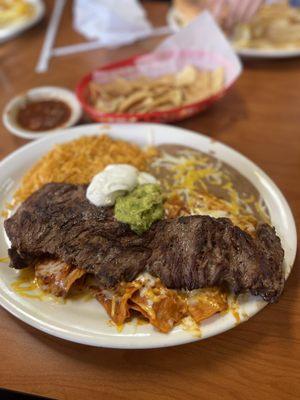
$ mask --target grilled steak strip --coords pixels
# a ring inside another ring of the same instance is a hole
[[[155,233],[151,243],[152,252],[150,257],[147,261],[146,268],[153,275],[159,277],[166,286],[172,288],[182,288],[190,290],[203,287],[220,286],[225,283],[237,294],[249,290],[253,295],[258,295],[271,302],[276,300],[282,292],[284,284],[283,261],[284,254],[280,241],[273,228],[266,224],[262,224],[258,226],[255,239],[248,234],[232,224],[228,218],[212,218],[208,216],[190,216],[168,221],[161,221],[154,227]]]
[[[170,220],[163,220],[153,224],[150,230],[141,236],[136,235],[128,226],[115,220],[112,208],[101,208],[93,205],[85,198],[86,186],[56,183],[46,185],[27,199],[12,217],[5,221],[5,228],[12,245],[9,251],[12,268],[22,268],[33,265],[42,258],[48,257],[61,260],[68,264],[96,275],[104,286],[111,287],[122,281],[131,281],[140,273],[145,270],[160,278],[168,288],[192,289],[226,284],[237,294],[248,290],[253,294],[262,296],[266,301],[274,302],[281,293],[284,285],[283,266],[283,250],[274,229],[265,223],[258,227],[255,238],[233,225],[229,219],[221,218],[217,219],[206,216],[191,216]]]
[[[85,197],[86,186],[80,186],[56,183],[58,184],[48,184],[36,192],[22,204],[13,217],[5,221],[6,232],[12,243],[12,247],[9,251],[12,268],[22,268],[35,263],[40,257],[53,257],[73,266],[82,268],[90,273],[98,275],[106,286],[113,286],[121,281],[132,281],[143,269],[151,251],[147,248],[145,239],[137,235],[125,224],[121,224],[115,219],[111,208],[100,208],[91,204]]]

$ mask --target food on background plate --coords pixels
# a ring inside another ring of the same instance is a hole
[[[60,100],[43,100],[29,101],[19,108],[17,112],[16,119],[17,122],[20,127],[26,130],[35,131],[37,132],[51,130],[63,126],[69,119],[71,115],[71,110],[69,106],[64,102]]]
[[[281,3],[267,4],[262,6],[258,13],[248,22],[250,23],[239,24],[235,29],[233,39],[234,46],[238,49],[248,48],[263,49],[300,49],[300,11],[298,8],[289,6],[288,2],[279,2]]]
[[[114,323],[119,327],[136,316],[149,322],[161,332],[167,333],[176,325],[197,327],[199,322],[217,313],[230,309],[230,297],[234,294],[249,292],[271,302],[276,301],[281,293],[284,285],[283,263],[283,250],[274,229],[270,226],[268,213],[255,188],[239,173],[210,155],[181,146],[165,145],[143,150],[133,144],[114,140],[106,136],[82,138],[56,146],[26,174],[16,195],[15,204],[20,204],[14,214],[5,221],[5,228],[12,245],[9,251],[11,268],[32,270],[41,290],[62,297],[71,297],[74,290],[88,289],[103,306]],[[96,185],[94,201],[90,201],[87,191],[98,173],[97,182],[106,182],[101,187]],[[119,190],[118,171],[122,164],[130,179],[121,179],[128,183]],[[124,223],[118,216],[118,203],[122,204],[121,215],[130,218]]]
[[[0,0],[0,29],[15,23],[31,18],[34,13],[34,6],[25,0]]]
[[[196,0],[173,0],[172,9],[172,14],[177,26],[182,27],[186,26],[195,19],[205,10],[209,10],[215,17],[217,16],[218,23],[223,27],[226,26],[226,22],[228,18],[230,8],[230,2],[222,2],[218,5],[218,1]]]
[[[100,112],[121,114],[128,113],[136,114],[147,113],[158,111],[163,111],[188,105],[201,101],[221,91],[224,86],[224,71],[223,67],[219,67],[212,71],[206,70],[201,70],[191,65],[188,65],[176,74],[171,74],[153,78],[142,76],[130,79],[118,76],[111,81],[106,83],[100,83],[93,79],[89,84],[89,100],[91,105]]]
[[[265,4],[260,7],[258,11],[248,22],[238,23],[227,34],[230,38],[236,50],[249,48],[253,49],[274,50],[291,50],[300,48],[300,12],[299,8],[290,6],[288,1],[281,1],[269,4]],[[201,12],[209,6],[209,2],[202,0],[174,0],[173,5],[173,17],[180,28],[184,27],[194,20]],[[218,15],[218,19],[219,23],[226,32],[226,21],[230,4],[227,5],[224,3],[222,11]]]

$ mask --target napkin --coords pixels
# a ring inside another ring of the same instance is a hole
[[[189,25],[166,39],[157,47],[152,52],[137,58],[133,66],[106,71],[97,70],[93,75],[93,79],[101,83],[105,83],[118,76],[122,76],[126,78],[133,78],[139,75],[145,75],[151,77],[156,77],[161,75],[179,72],[182,69],[187,65],[193,65],[201,69],[205,69],[212,70],[220,66],[224,67],[225,75],[225,88],[230,86],[237,78],[242,70],[241,63],[234,50],[212,16],[208,11],[204,11]]]
[[[99,39],[104,46],[119,46],[128,44],[145,37],[149,36],[152,32],[153,28],[146,16],[145,11],[137,0],[75,0],[73,8],[74,20],[74,29],[88,39]]]

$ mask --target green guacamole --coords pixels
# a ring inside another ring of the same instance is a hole
[[[119,221],[129,224],[132,230],[138,234],[141,234],[150,228],[153,222],[163,218],[164,214],[163,201],[161,190],[158,184],[145,184],[137,187],[127,195],[117,198],[115,205],[115,218]]]

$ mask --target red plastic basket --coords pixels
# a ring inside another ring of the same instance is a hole
[[[185,119],[202,111],[224,96],[231,86],[226,87],[216,94],[198,102],[167,110],[145,113],[119,113],[108,113],[102,112],[96,109],[90,104],[88,99],[89,93],[88,84],[93,79],[93,75],[98,71],[111,71],[115,69],[119,70],[123,68],[133,67],[140,58],[146,55],[136,56],[117,62],[106,65],[91,72],[83,77],[76,87],[76,94],[86,114],[89,115],[92,120],[99,122],[111,123],[116,122],[134,122],[138,121],[151,122],[172,122]]]

